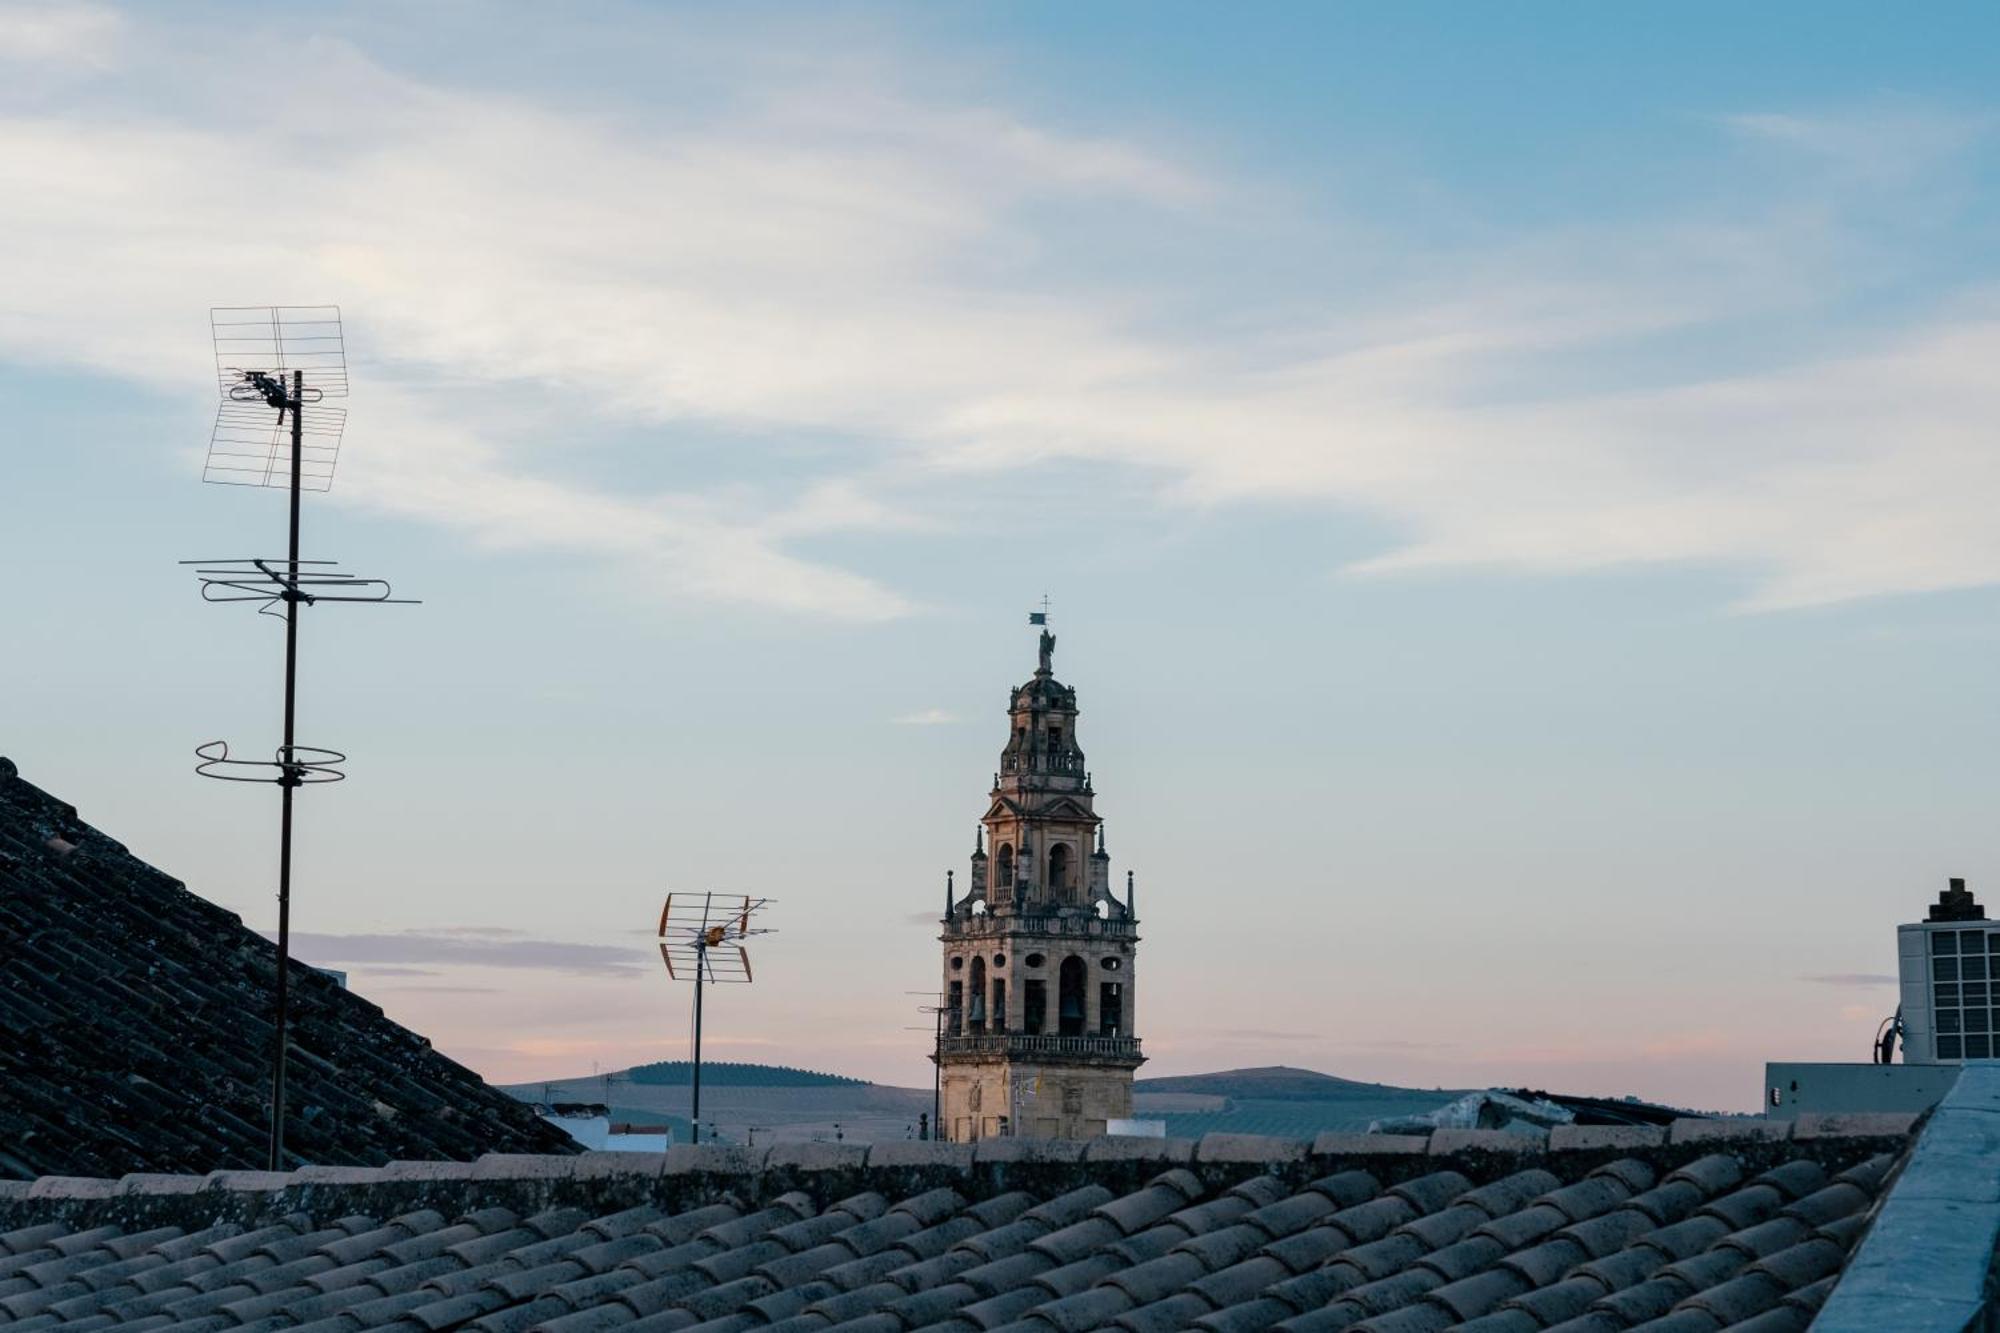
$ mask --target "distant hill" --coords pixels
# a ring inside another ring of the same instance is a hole
[[[1309,1070],[1283,1066],[1271,1066],[1224,1071],[1208,1074],[1135,1080],[1135,1094],[1193,1094],[1262,1101],[1292,1101],[1313,1102],[1340,1101],[1382,1093],[1410,1094],[1447,1100],[1450,1094],[1431,1094],[1417,1090],[1349,1080]]]
[[[801,1088],[866,1086],[866,1080],[845,1076],[790,1067],[750,1063],[703,1061],[701,1078],[705,1087]],[[692,1081],[692,1064],[686,1061],[665,1061],[631,1067],[624,1075],[631,1083],[654,1086],[690,1086]]]
[[[1134,1091],[1133,1117],[1162,1120],[1170,1136],[1196,1138],[1213,1131],[1309,1138],[1323,1130],[1363,1130],[1374,1120],[1427,1112],[1461,1095],[1458,1091],[1402,1088],[1280,1066],[1137,1080]],[[933,1088],[897,1088],[837,1075],[782,1066],[704,1061],[702,1120],[728,1142],[769,1142],[843,1138],[857,1143],[914,1138],[920,1117],[932,1111]],[[686,1061],[664,1061],[605,1076],[511,1085],[505,1090],[527,1101],[613,1101],[618,1120],[682,1123],[691,1106],[690,1067]]]
[[[1133,1116],[1164,1121],[1168,1136],[1196,1139],[1210,1132],[1248,1133],[1307,1139],[1324,1130],[1359,1131],[1378,1119],[1428,1112],[1460,1095],[1453,1091],[1415,1089],[1339,1078],[1314,1071],[1274,1065],[1187,1076],[1135,1080]]]

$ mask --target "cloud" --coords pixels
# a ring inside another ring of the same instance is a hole
[[[621,979],[650,974],[644,953],[624,948],[507,937],[493,938],[450,931],[408,930],[384,933],[294,933],[291,938],[294,955],[322,966],[347,965],[369,968],[384,964],[403,967],[454,966],[542,970],[572,976]]]
[[[1863,973],[1836,973],[1804,976],[1803,980],[1837,987],[1871,987],[1894,986],[1899,984],[1899,978],[1891,974]]]
[[[893,724],[915,726],[933,726],[955,724],[961,720],[958,715],[942,708],[929,708],[904,714],[892,719]]]
[[[1969,114],[1925,106],[1879,101],[1866,106],[1826,109],[1808,113],[1793,111],[1746,112],[1720,116],[1719,123],[1745,139],[1830,165],[1847,179],[1876,186],[1906,185],[1940,163],[1969,152],[1991,136],[1999,122],[1993,114]]]
[[[1694,566],[1740,572],[1750,610],[2000,582],[2000,537],[1982,501],[2000,485],[1988,424],[2000,414],[2000,302],[1970,290],[1897,323],[1859,319],[1828,335],[1823,303],[1899,237],[1844,220],[1877,199],[1891,162],[1913,199],[1949,184],[1986,123],[1909,108],[1723,114],[1718,138],[1784,146],[1807,164],[1779,191],[1753,172],[1722,209],[1690,198],[1679,216],[1603,220],[1450,248],[1367,241],[1366,215],[1332,214],[1139,132],[1062,132],[981,90],[913,91],[915,70],[830,49],[765,54],[766,31],[647,42],[718,94],[673,104],[607,94],[606,111],[418,80],[331,36],[314,36],[309,60],[278,60],[295,36],[247,27],[227,40],[188,22],[147,32],[173,87],[105,87],[84,103],[0,98],[0,246],[17,259],[0,319],[0,354],[190,388],[206,382],[193,330],[205,305],[300,291],[344,303],[358,378],[338,498],[505,549],[584,553],[663,596],[861,622],[910,614],[909,595],[828,555],[830,539],[1013,528],[977,502],[989,474],[1076,459],[1126,470],[1159,506],[1304,506],[1379,520],[1385,549],[1344,569],[1358,578],[1483,569],[1546,575],[1619,567]],[[1286,258],[1284,283],[1217,283],[1247,252]],[[1812,331],[1753,354],[1717,353],[1772,325]],[[963,529],[924,518],[941,496],[974,517]],[[1130,259],[1137,236],[1173,249],[1172,262]],[[259,108],[255,153],[243,152],[243,105]],[[79,44],[26,23],[12,41]]]
[[[0,62],[38,66],[76,66],[100,68],[114,64],[125,22],[115,10],[79,0],[64,0],[60,3],[0,3]]]

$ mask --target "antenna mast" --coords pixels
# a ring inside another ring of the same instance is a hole
[[[770,898],[704,894],[668,894],[659,922],[659,948],[670,979],[692,981],[694,988],[691,1080],[691,1142],[700,1142],[701,1051],[704,983],[730,982],[748,984],[754,981],[745,942],[751,937],[773,933],[769,928],[753,927],[750,920],[771,902]]]
[[[290,500],[287,557],[193,561],[206,602],[258,602],[260,612],[285,621],[282,742],[273,761],[232,759],[226,742],[212,741],[197,747],[197,773],[220,780],[277,784],[281,792],[277,954],[268,1167],[283,1171],[289,1014],[289,933],[294,789],[303,785],[341,781],[345,754],[295,743],[298,611],[319,602],[398,602],[386,581],[356,577],[333,569],[334,561],[303,561],[300,552],[301,493],[329,490],[347,414],[322,404],[327,397],[345,397],[349,390],[338,306],[217,308],[210,312],[221,400],[202,477],[206,482],[284,488]]]

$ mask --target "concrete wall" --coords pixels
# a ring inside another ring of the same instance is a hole
[[[1859,1063],[1775,1062],[1766,1064],[1764,1113],[1774,1118],[1791,1119],[1803,1112],[1833,1113],[1922,1112],[1937,1104],[1949,1091],[1959,1076],[1959,1064],[1908,1064],[1880,1065]]]
[[[1993,1295],[1996,1285],[1995,1246],[2000,1240],[2000,1061],[1968,1061],[1954,1086],[1931,1116],[1842,1277],[1812,1326],[1815,1333],[1956,1333],[2000,1327]]]

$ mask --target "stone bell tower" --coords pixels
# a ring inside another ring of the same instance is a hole
[[[1107,1120],[1130,1117],[1133,1073],[1143,1060],[1134,1030],[1137,923],[1130,873],[1123,901],[1113,893],[1101,821],[1094,811],[1094,788],[1076,737],[1077,694],[1053,676],[1054,636],[1043,628],[1036,674],[1009,697],[1010,732],[971,860],[969,892],[954,901],[948,879],[942,931],[944,1027],[938,1050],[942,1097],[940,1134],[959,1142],[1004,1135],[1075,1139],[1104,1134]],[[1030,619],[1046,627],[1045,612]]]

